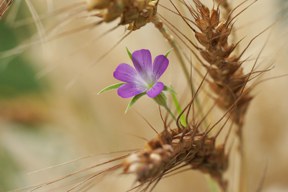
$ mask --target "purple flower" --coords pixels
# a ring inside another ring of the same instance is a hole
[[[119,87],[117,91],[119,96],[123,98],[130,98],[142,93],[146,93],[149,97],[153,98],[160,94],[164,90],[164,85],[162,82],[158,82],[159,79],[168,67],[169,61],[164,55],[158,55],[152,65],[152,59],[150,51],[145,49],[138,50],[132,53],[132,58],[133,64],[135,69],[129,65],[124,63],[120,64],[116,69],[113,74],[115,78],[126,83]]]

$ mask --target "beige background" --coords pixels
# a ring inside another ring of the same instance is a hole
[[[125,47],[134,50],[145,48],[149,48],[154,56],[164,53],[171,48],[151,23],[140,30],[134,32],[109,53],[104,59],[96,63],[97,59],[110,50],[125,33],[125,29],[121,27],[94,42],[95,39],[118,23],[114,22],[63,37],[29,48],[30,57],[35,57],[39,61],[37,66],[39,78],[48,78],[52,83],[52,90],[45,98],[43,109],[47,114],[49,120],[42,129],[44,137],[39,138],[33,135],[16,133],[11,129],[4,128],[10,126],[9,122],[1,121],[1,132],[0,139],[19,160],[24,173],[69,161],[91,154],[95,154],[137,148],[141,148],[145,142],[133,135],[149,138],[154,136],[153,132],[141,117],[134,111],[138,112],[159,130],[163,128],[156,105],[147,98],[142,98],[127,114],[123,114],[129,100],[119,98],[114,91],[97,96],[97,92],[106,86],[117,82],[112,75],[114,69],[121,62],[131,63],[126,54]],[[288,146],[287,111],[288,81],[287,77],[267,81],[256,88],[253,92],[256,96],[249,109],[245,126],[245,137],[249,166],[248,171],[249,191],[255,191],[262,176],[265,166],[268,166],[264,186],[264,192],[280,192],[288,190]],[[276,20],[281,20],[277,16],[280,11],[275,2],[270,0],[260,0],[242,14],[237,21],[237,39],[247,36],[243,41],[242,46],[246,45],[250,39]],[[274,69],[263,77],[267,78],[287,74],[288,70],[286,65],[287,57],[287,19],[284,18],[271,27],[271,34],[260,63],[260,67],[274,62]],[[190,171],[163,180],[154,191],[208,191],[206,177],[195,171]],[[39,33],[35,34],[36,40],[43,31],[43,42],[55,34],[85,25],[94,20],[86,17],[78,19],[73,19],[72,9],[68,9],[65,14],[52,17],[42,23],[38,22]],[[106,156],[93,156],[93,158],[78,160],[68,165],[49,169],[24,176],[28,185],[49,180],[91,164],[105,160]],[[117,172],[114,176],[108,176],[101,182],[96,185],[95,191],[125,191],[133,184],[133,177],[121,175]],[[162,80],[178,89],[180,94],[185,94],[181,70],[172,54],[170,67]],[[257,40],[245,55],[255,57],[268,37],[267,32]],[[179,18],[159,7],[159,11],[181,29],[185,24]],[[56,10],[71,3],[71,1],[49,1],[50,11]],[[31,1],[39,15],[47,15],[46,4]],[[54,26],[67,19],[66,25]],[[160,3],[171,7],[165,0]],[[233,5],[237,5],[238,1],[233,1]],[[68,23],[70,17],[73,21]]]

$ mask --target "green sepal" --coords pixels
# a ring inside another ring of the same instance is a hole
[[[104,88],[96,94],[98,94],[98,95],[103,93],[104,92],[105,92],[116,89],[123,85],[125,83],[118,83],[116,84],[115,84],[108,86]]]
[[[132,54],[128,48],[126,46],[126,50],[128,55],[131,60],[132,60]]]
[[[167,107],[167,101],[166,103],[167,99],[166,96],[162,93],[161,93],[155,97],[154,100],[155,102],[161,106]]]
[[[144,93],[146,92],[139,94],[133,97],[129,103],[126,108],[125,113],[126,114],[131,107],[143,96],[147,93]]]
[[[170,53],[172,52],[173,48],[172,48],[168,50],[164,56],[167,58]]]

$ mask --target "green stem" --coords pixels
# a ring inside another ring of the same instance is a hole
[[[165,95],[163,94],[165,93],[162,93],[160,94],[154,98],[154,101],[161,106],[163,106],[172,117],[176,122],[177,119],[176,118],[170,109],[167,104],[167,99]]]

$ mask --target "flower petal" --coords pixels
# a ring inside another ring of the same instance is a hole
[[[127,64],[119,64],[117,68],[116,69],[113,74],[114,78],[118,79],[119,80],[124,82],[131,83],[135,81],[137,75],[138,75],[134,68]]]
[[[139,94],[145,92],[146,88],[145,87],[137,86],[136,84],[130,83],[128,83],[123,85],[119,88],[118,88],[117,92],[120,97],[125,98],[129,98]]]
[[[147,95],[152,98],[153,98],[160,94],[164,88],[164,84],[162,82],[158,82],[156,83],[155,83],[153,87],[147,91]]]
[[[158,55],[155,59],[153,65],[153,75],[155,76],[156,80],[158,80],[166,70],[168,66],[169,62],[169,60],[163,55]]]
[[[134,51],[132,55],[132,60],[135,67],[138,73],[142,75],[146,75],[152,72],[152,57],[150,51],[145,49],[141,49],[141,50]]]

